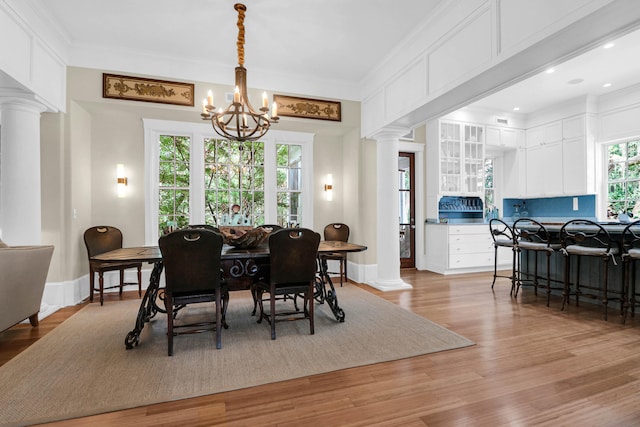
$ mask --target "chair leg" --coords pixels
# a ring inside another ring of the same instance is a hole
[[[172,315],[173,311],[173,306],[171,294],[165,292],[165,297],[164,302],[167,315],[167,338],[168,352],[168,356],[173,356],[173,322],[174,316]]]
[[[314,300],[313,296],[314,290],[314,282],[311,282],[306,297],[308,301],[309,306],[310,328],[310,333],[312,336],[315,332],[314,331]]]
[[[99,288],[100,304],[102,307],[104,298],[103,299],[104,289],[104,282],[103,273],[101,270],[99,273]]]
[[[216,348],[220,350],[222,346],[221,339],[222,327],[223,327],[222,323],[221,292],[220,288],[218,288],[215,293],[216,301]]]
[[[141,266],[138,266],[137,269],[137,274],[139,293],[139,297],[142,297],[141,288],[142,279],[141,270]]]
[[[123,289],[124,285],[124,269],[120,269],[119,272],[120,283],[119,284],[119,295],[122,296]]]
[[[344,269],[344,278],[345,282],[348,282],[348,278],[347,265],[348,265],[346,255],[345,256],[343,259]],[[341,284],[342,286],[342,283]]]
[[[343,284],[343,269],[344,261],[342,258],[339,262],[340,273],[340,285],[342,288]]]
[[[276,339],[275,323],[276,323],[275,308],[275,297],[276,299],[275,291],[275,287],[273,286],[271,287],[270,298],[270,310],[271,310],[269,314],[270,315],[271,337],[272,341]]]
[[[89,300],[91,304],[93,302],[95,281],[95,271],[91,269],[90,270],[90,289]]]

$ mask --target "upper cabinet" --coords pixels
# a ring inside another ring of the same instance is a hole
[[[485,144],[487,150],[498,151],[514,150],[524,145],[524,131],[519,129],[510,128],[495,126],[488,126],[486,128],[486,139]]]
[[[528,148],[560,142],[563,138],[562,127],[562,121],[558,120],[553,122],[531,128],[526,130],[526,147]]]
[[[438,157],[439,161],[439,194],[468,195],[482,195],[483,191],[484,161],[484,126],[468,123],[439,121],[440,132]]]
[[[552,196],[592,194],[595,192],[594,133],[591,129],[595,121],[586,114],[581,114],[531,128],[526,130],[526,197],[548,197]]]

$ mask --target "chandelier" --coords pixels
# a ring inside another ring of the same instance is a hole
[[[257,111],[250,105],[247,93],[246,75],[247,71],[244,67],[244,18],[246,10],[246,5],[236,3],[233,8],[238,12],[238,37],[237,41],[238,65],[235,69],[235,89],[232,103],[225,109],[220,108],[216,110],[213,104],[213,95],[210,89],[207,98],[203,100],[203,111],[201,115],[203,120],[210,120],[216,133],[226,139],[240,141],[254,141],[260,139],[269,129],[271,123],[277,123],[279,119],[277,115],[277,103],[273,103],[272,117],[268,116],[269,112],[267,94],[263,91],[262,102],[262,107]]]

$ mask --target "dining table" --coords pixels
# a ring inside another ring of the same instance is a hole
[[[125,349],[130,349],[138,345],[141,333],[146,323],[150,321],[158,312],[167,313],[157,302],[158,298],[163,299],[163,290],[160,279],[163,269],[162,255],[158,246],[144,246],[140,247],[127,247],[116,249],[91,258],[105,263],[137,262],[153,264],[148,286],[142,298],[133,329],[125,337]],[[266,242],[252,248],[239,248],[227,244],[223,246],[221,255],[223,275],[230,291],[245,290],[250,289],[252,283],[267,274],[269,266],[269,248]],[[367,250],[366,246],[349,242],[337,241],[321,241],[318,250],[318,270],[315,282],[315,288],[314,299],[321,304],[326,303],[338,322],[345,322],[345,312],[339,305],[337,293],[328,271],[326,258],[322,257],[323,253],[340,253],[359,252]]]

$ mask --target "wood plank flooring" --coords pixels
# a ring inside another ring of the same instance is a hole
[[[530,288],[525,288],[516,299],[509,296],[510,282],[500,278],[492,292],[490,273],[446,276],[403,269],[402,278],[414,286],[411,290],[382,293],[363,285],[365,289],[444,326],[476,342],[472,347],[308,377],[246,389],[49,424],[53,426],[155,426],[159,425],[204,426],[222,425],[237,426],[484,426],[516,425],[569,426],[640,426],[640,314],[622,326],[614,309],[610,310],[608,322],[604,321],[601,308],[582,303],[578,309],[573,305],[561,313],[561,298],[553,296],[548,309],[544,295],[536,297]],[[0,363],[4,363],[78,311],[80,307],[68,307],[43,320],[37,329],[21,324],[0,334]],[[105,304],[117,303],[118,296],[109,296]],[[137,298],[136,292],[124,298]]]

